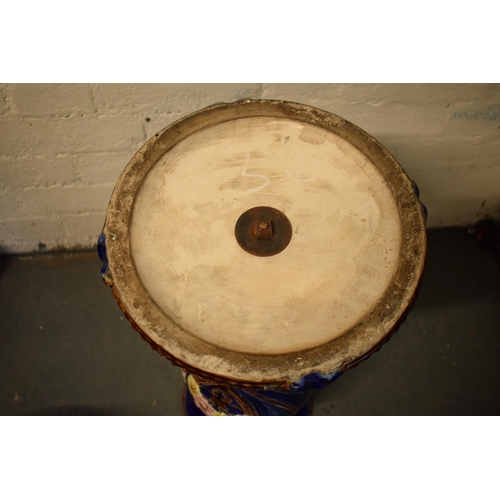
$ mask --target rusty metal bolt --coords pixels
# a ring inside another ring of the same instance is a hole
[[[254,227],[254,233],[258,240],[259,239],[269,239],[273,237],[274,231],[273,233],[272,221],[257,221]]]
[[[238,243],[243,250],[253,255],[262,257],[275,255],[285,249],[290,241],[292,236],[292,228],[290,222],[285,214],[274,208],[265,206],[258,206],[245,211],[238,219],[235,226],[235,236]]]

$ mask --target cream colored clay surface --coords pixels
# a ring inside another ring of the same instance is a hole
[[[396,205],[378,170],[365,155],[340,137],[319,127],[292,120],[256,117],[233,120],[196,132],[170,150],[152,167],[137,195],[130,228],[131,251],[138,274],[148,294],[165,313],[186,332],[217,346],[234,351],[259,354],[277,354],[304,350],[334,340],[353,327],[372,310],[390,284],[397,265],[400,243],[400,224]],[[285,250],[275,256],[261,257],[250,255],[239,246],[234,235],[235,222],[244,211],[257,206],[270,206],[283,212],[291,222],[294,235]]]

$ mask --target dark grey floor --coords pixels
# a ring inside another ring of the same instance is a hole
[[[180,371],[150,348],[129,325],[108,289],[101,281],[98,257],[91,253],[2,258],[0,264],[0,415],[182,415],[181,394],[183,384]],[[396,335],[377,353],[368,360],[345,374],[331,386],[315,394],[313,415],[499,415],[500,408],[500,270],[492,252],[465,229],[429,230],[428,263],[423,285],[414,309]]]

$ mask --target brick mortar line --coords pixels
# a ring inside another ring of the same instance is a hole
[[[7,116],[10,112],[5,93],[5,87],[6,86],[2,85],[0,87],[0,98],[3,103],[5,103],[5,105],[6,109],[4,115],[0,115],[0,117],[3,116]]]
[[[85,181],[76,180],[72,182],[63,183],[41,184],[37,184],[32,186],[28,185],[22,186],[6,186],[4,187],[0,186],[0,192],[24,192],[28,191],[53,189],[57,188],[70,189],[78,189],[82,187],[86,188],[91,187],[102,187],[111,188],[115,186],[116,182],[89,183]]]
[[[99,183],[91,184],[79,179],[71,183],[56,183],[45,185],[23,186],[20,188],[24,191],[55,189],[60,188],[77,190],[81,188],[95,188],[93,187],[113,188],[116,183]]]
[[[98,113],[98,109],[97,105],[95,101],[95,97],[93,91],[93,85],[91,84],[86,84],[86,86],[89,92],[92,105],[94,109],[94,115],[97,115]]]
[[[51,256],[68,255],[88,254],[96,252],[96,245],[92,246],[82,245],[74,245],[70,247],[63,247],[61,246],[46,250],[35,250],[23,252],[9,253],[4,254],[0,253],[0,258],[32,258],[45,257],[50,258]]]
[[[52,220],[62,222],[69,216],[80,216],[84,217],[96,215],[102,215],[104,225],[104,220],[106,211],[100,212],[90,212],[72,211],[66,210],[63,215],[57,212],[48,212],[44,215],[40,215],[40,211],[36,214],[27,213],[24,218],[14,218],[4,219],[0,218],[0,223],[7,222],[18,222],[22,221],[43,220]]]
[[[105,113],[107,114],[100,114],[96,112],[91,114],[86,113],[77,115],[76,113],[68,115],[54,115],[50,114],[36,115],[18,114],[14,113],[7,116],[7,114],[0,117],[0,122],[21,121],[52,122],[59,122],[68,121],[77,122],[78,120],[93,119],[111,118],[125,115],[131,117],[137,118],[139,120],[143,120],[142,116],[137,116],[140,114],[136,112],[132,113],[114,114]]]
[[[31,159],[35,160],[46,159],[50,160],[54,158],[59,158],[70,157],[73,159],[77,159],[83,155],[121,155],[125,153],[129,153],[131,158],[137,151],[137,149],[131,149],[129,150],[95,151],[90,151],[80,152],[76,151],[59,153],[48,153],[36,155],[24,154],[26,155],[12,155],[0,153],[0,160],[27,160]]]
[[[6,84],[2,89],[3,94],[7,108],[7,113],[0,118],[1,119],[9,118],[14,113],[15,107],[15,106],[12,99],[11,92],[10,88]]]
[[[19,217],[13,218],[0,219],[0,222],[14,222],[33,221],[37,221],[52,220],[62,222],[64,216],[60,214],[56,215],[52,214],[48,214],[46,215],[36,215],[28,216],[20,218]],[[105,216],[106,212],[105,210],[103,211],[93,211],[83,212],[75,214],[82,217],[91,216]],[[73,213],[70,213],[70,215],[76,215]]]

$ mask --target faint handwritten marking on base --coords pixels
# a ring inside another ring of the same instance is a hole
[[[249,174],[247,173],[247,169],[250,158],[250,154],[251,153],[247,152],[247,158],[246,163],[243,169],[242,168],[241,176],[244,177],[248,177],[257,178],[261,179],[265,181],[262,185],[255,188],[248,188],[247,191],[249,193],[255,193],[263,189],[269,185],[270,183],[270,179],[268,176],[261,174]]]

